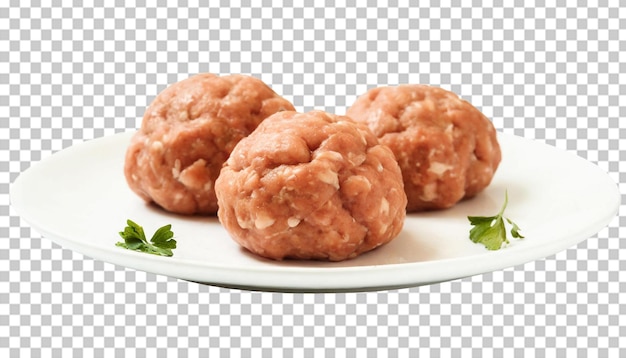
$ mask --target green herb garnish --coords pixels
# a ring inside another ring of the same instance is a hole
[[[499,250],[503,243],[509,243],[505,226],[505,220],[512,226],[510,231],[512,236],[515,238],[525,238],[518,232],[522,229],[516,224],[508,218],[503,217],[504,211],[508,203],[508,195],[505,190],[505,201],[499,213],[495,216],[468,216],[470,223],[474,226],[470,231],[470,239],[475,243],[481,243],[489,250]]]
[[[171,225],[166,225],[158,229],[154,234],[149,243],[147,240],[142,227],[131,220],[127,220],[127,225],[122,232],[118,233],[124,240],[124,242],[117,242],[116,246],[122,247],[131,250],[162,256],[172,256],[173,254],[172,249],[176,249],[176,241],[172,238],[174,234],[171,230]]]

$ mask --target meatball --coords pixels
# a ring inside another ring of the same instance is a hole
[[[218,217],[234,240],[250,251],[264,257],[279,260],[286,258],[339,261],[351,258],[391,241],[401,230],[405,216],[406,197],[403,188],[401,173],[393,154],[388,148],[379,144],[376,138],[366,126],[354,122],[345,117],[328,114],[322,111],[313,111],[308,113],[282,112],[270,116],[249,136],[237,144],[216,182],[216,190],[219,206]]]
[[[294,109],[291,103],[278,95],[259,79],[242,75],[219,76],[212,74],[199,74],[169,86],[156,97],[146,111],[140,129],[133,137],[126,153],[124,172],[128,183],[133,191],[146,201],[152,201],[168,211],[181,214],[215,214],[217,210],[217,201],[214,190],[214,183],[223,164],[236,144],[254,130],[260,122],[270,115],[280,111]]]
[[[381,142],[393,151],[402,171],[405,189],[408,200],[407,211],[411,212],[424,210],[449,208],[462,199],[474,196],[489,185],[502,157],[494,127],[490,120],[468,102],[459,98],[456,94],[440,88],[424,85],[401,85],[394,87],[381,87],[372,89],[358,98],[348,110],[347,115],[357,121],[367,124]]]

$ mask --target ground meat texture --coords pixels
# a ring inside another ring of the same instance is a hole
[[[239,142],[221,172],[215,186],[219,205],[218,217],[233,239],[250,251],[264,257],[279,260],[286,258],[339,261],[355,257],[390,241],[400,233],[405,215],[406,200],[400,170],[391,151],[380,143],[367,127],[340,116],[331,115],[321,111],[313,111],[308,113],[280,112],[268,118],[248,137]]]
[[[359,122],[367,124],[381,142],[393,151],[402,171],[405,189],[408,199],[407,211],[411,212],[424,210],[449,208],[462,199],[474,196],[489,185],[501,159],[501,153],[494,127],[490,120],[468,102],[459,98],[456,94],[440,88],[423,85],[401,85],[394,87],[381,87],[372,89],[357,99],[347,112],[348,116]]]
[[[168,211],[181,214],[216,214],[217,202],[214,189],[214,183],[223,164],[236,144],[254,130],[260,122],[270,115],[280,111],[294,109],[291,103],[278,95],[259,79],[242,75],[218,76],[211,74],[200,74],[171,85],[159,94],[146,110],[141,127],[132,139],[126,154],[124,172],[130,188],[144,200],[154,202]]]

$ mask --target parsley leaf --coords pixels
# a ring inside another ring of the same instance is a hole
[[[509,242],[505,225],[505,219],[512,227],[510,231],[513,238],[524,238],[519,231],[521,230],[518,225],[514,223],[511,219],[503,217],[504,211],[508,203],[508,194],[505,190],[505,201],[499,213],[494,216],[468,216],[468,219],[473,227],[470,231],[470,239],[475,243],[481,243],[489,250],[498,250],[501,248],[503,243],[509,244]]]
[[[116,246],[122,247],[131,250],[162,256],[173,256],[172,249],[176,249],[176,240],[172,239],[174,234],[171,230],[171,225],[165,225],[157,230],[149,242],[147,240],[143,228],[131,220],[127,220],[127,225],[122,232],[118,234],[125,240],[122,242],[117,242]]]

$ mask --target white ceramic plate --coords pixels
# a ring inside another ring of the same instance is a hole
[[[265,290],[290,291],[356,291],[415,286],[460,278],[501,269],[546,257],[578,243],[595,234],[610,222],[619,208],[620,196],[616,185],[607,174],[592,164],[574,155],[540,143],[513,136],[500,134],[499,139],[503,152],[503,160],[491,185],[476,198],[462,202],[450,210],[408,215],[401,235],[389,244],[352,260],[336,263],[300,261],[275,262],[257,257],[240,248],[228,235],[216,218],[175,216],[144,203],[127,187],[123,173],[124,154],[132,133],[123,133],[82,143],[59,152],[36,164],[21,174],[11,187],[11,203],[25,221],[44,236],[63,246],[93,258],[135,269],[187,280],[223,286]],[[468,215],[495,215],[503,202],[505,190],[509,193],[509,204],[505,214],[520,226],[525,239],[515,241],[498,251],[488,251],[481,245],[470,242]],[[178,245],[173,257],[160,257],[127,250],[114,246],[120,239],[118,234],[129,218],[144,226],[148,237],[160,226],[171,223]]]

